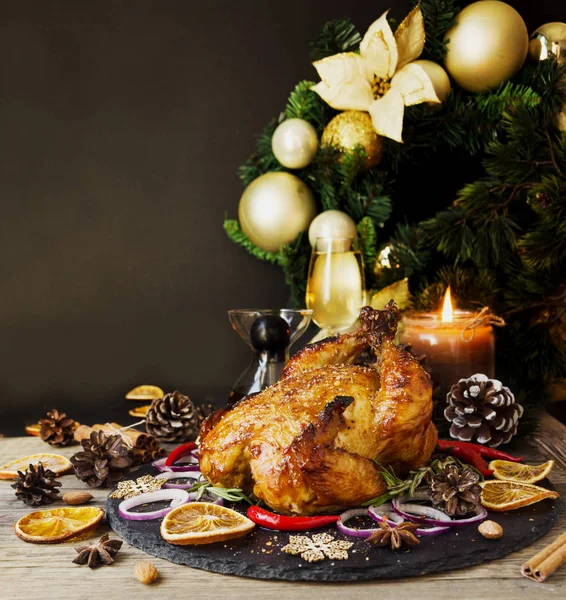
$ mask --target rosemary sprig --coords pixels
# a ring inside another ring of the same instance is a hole
[[[408,478],[403,480],[398,477],[392,468],[383,467],[378,463],[376,463],[380,469],[380,473],[388,487],[388,491],[378,497],[372,499],[363,503],[362,506],[378,506],[389,501],[394,497],[400,495],[405,495],[411,498],[425,479],[431,479],[433,476],[444,472],[445,467],[451,464],[455,464],[458,468],[462,468],[463,464],[457,458],[450,456],[433,460],[430,464],[410,472]],[[482,481],[483,476],[478,472]],[[465,466],[474,469],[470,465]]]
[[[188,491],[191,493],[196,492],[196,501],[201,500],[205,493],[210,494],[231,502],[239,502],[244,501],[250,504],[254,503],[251,498],[246,495],[240,488],[225,488],[214,486],[206,480],[201,482],[196,482]]]

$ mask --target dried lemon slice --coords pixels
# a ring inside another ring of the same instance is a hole
[[[126,396],[126,399],[131,400],[150,401],[164,397],[164,391],[160,388],[156,386],[152,385],[140,385],[129,391]]]
[[[529,484],[535,483],[547,477],[554,465],[554,461],[550,460],[540,465],[533,466],[525,465],[514,462],[502,460],[494,460],[489,464],[489,468],[495,472],[493,474],[496,479],[507,481],[511,481]]]
[[[40,461],[46,469],[50,469],[56,475],[60,475],[72,469],[72,464],[66,457],[57,454],[43,453],[38,453],[14,460],[0,467],[0,480],[14,479],[17,475],[17,471],[26,471],[31,463],[37,465]]]
[[[151,404],[140,406],[139,406],[132,409],[128,411],[128,414],[134,417],[145,417],[147,414],[147,412],[151,406]]]
[[[169,543],[179,545],[188,545],[207,544],[242,537],[254,529],[255,525],[251,520],[234,510],[208,502],[193,502],[179,506],[166,515],[162,522],[160,531],[163,538]]]
[[[25,432],[29,435],[36,436],[36,437],[40,436],[40,427],[39,423],[34,423],[36,424],[26,425],[25,428]]]
[[[103,519],[104,512],[100,507],[67,507],[33,512],[21,518],[14,527],[16,535],[24,541],[32,543],[59,543],[93,528]]]
[[[548,498],[552,499],[560,497],[558,493],[535,485],[516,482],[496,480],[480,482],[482,489],[481,502],[484,507],[496,512],[502,512],[527,506]]]

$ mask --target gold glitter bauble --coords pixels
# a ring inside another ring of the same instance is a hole
[[[311,222],[316,215],[316,205],[313,194],[307,185],[299,178],[292,174],[283,172],[271,172],[260,176],[247,186],[240,200],[238,213],[240,226],[245,235],[257,246],[264,250],[276,252],[285,244],[293,241],[300,232],[307,230]]]
[[[522,67],[528,52],[529,38],[527,28],[520,14],[508,4],[494,0],[482,0],[465,7],[456,17],[456,24],[446,33],[444,41],[448,43],[445,64],[446,70],[461,87],[472,92],[480,92],[494,88],[507,81]]]
[[[346,111],[339,114],[328,123],[323,132],[321,139],[321,146],[332,146],[346,152],[351,152],[357,145],[362,146],[366,154],[366,168],[370,169],[378,164],[383,158],[384,145],[383,138],[375,132],[370,115],[361,111]]]
[[[529,46],[529,57],[535,61],[541,61],[550,58],[553,54],[559,63],[566,63],[566,23],[556,22],[552,22],[543,25],[533,32]]]

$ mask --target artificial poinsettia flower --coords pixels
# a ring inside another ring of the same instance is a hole
[[[405,19],[394,34],[387,20],[387,12],[371,25],[360,43],[360,53],[346,52],[331,56],[313,63],[322,80],[312,88],[332,107],[338,110],[357,110],[370,112],[375,132],[402,143],[404,107],[425,102],[440,103],[431,79],[422,67],[414,62],[422,53],[425,42],[424,22],[420,7],[416,7]]]

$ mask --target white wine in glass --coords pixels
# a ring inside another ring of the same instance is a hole
[[[307,308],[313,310],[312,319],[328,336],[351,327],[357,320],[365,299],[364,272],[362,255],[358,244],[358,240],[354,238],[317,238],[311,256],[307,286],[306,301]]]

